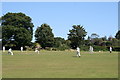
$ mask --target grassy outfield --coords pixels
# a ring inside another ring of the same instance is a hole
[[[81,56],[82,55],[80,58],[76,57],[76,52],[72,51],[41,51],[40,54],[38,54],[34,52],[27,52],[13,51],[14,53],[14,55],[7,55],[7,52],[4,52],[2,56],[3,63],[2,65],[3,75],[2,73],[3,78],[117,78],[118,76],[118,53],[116,52],[110,54],[109,52],[96,52],[93,54],[88,53],[90,52],[81,52]]]

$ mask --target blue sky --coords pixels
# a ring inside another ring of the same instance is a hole
[[[109,37],[111,35],[114,37],[118,29],[118,3],[116,2],[3,2],[2,5],[2,15],[6,14],[8,12],[20,12],[24,13],[32,18],[32,21],[34,25],[34,32],[38,26],[41,26],[41,24],[46,23],[50,25],[53,30],[54,36],[57,37],[62,37],[66,39],[67,39],[68,35],[69,29],[72,29],[72,25],[79,25],[79,24],[84,26],[85,30],[87,31],[87,35],[86,38],[92,34],[92,33],[96,33],[101,37],[105,36]],[[33,42],[35,39],[36,38],[33,38]]]

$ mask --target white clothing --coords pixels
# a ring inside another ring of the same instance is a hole
[[[11,48],[7,51],[10,52],[11,52]]]
[[[94,47],[90,46],[89,51],[92,52],[93,52],[93,48]]]
[[[21,47],[21,51],[23,51],[23,47]]]
[[[81,56],[80,53],[80,49],[81,48],[77,47],[77,56],[81,57],[79,56]]]
[[[3,52],[5,52],[5,46],[3,46]]]
[[[110,47],[110,51],[112,51],[112,47]]]
[[[110,51],[112,51],[112,47],[110,47]]]
[[[77,48],[77,52],[80,52],[80,48],[78,46]]]
[[[36,47],[35,52],[37,52],[39,55],[39,51]]]
[[[8,51],[8,54],[14,55],[13,54],[11,47]]]

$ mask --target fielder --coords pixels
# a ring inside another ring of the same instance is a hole
[[[8,54],[13,55],[13,54],[11,47],[8,51]]]
[[[3,46],[3,52],[5,52],[5,46]]]
[[[110,45],[110,53],[112,53],[112,47]]]
[[[23,47],[21,47],[21,52],[23,52]]]
[[[94,47],[90,46],[89,50],[92,54],[93,50],[93,48]]]
[[[78,57],[82,56],[80,54],[80,49],[81,48],[77,47],[77,57]]]
[[[36,48],[35,47],[35,53],[36,51],[39,55],[39,50]]]

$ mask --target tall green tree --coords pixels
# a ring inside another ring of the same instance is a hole
[[[120,46],[118,45],[119,41],[119,40],[115,38],[113,38],[111,42],[112,42],[112,46]]]
[[[100,40],[99,39],[99,35],[95,33],[92,33],[90,39],[91,37],[91,45],[99,45]]]
[[[55,37],[54,40],[54,47],[59,47],[63,44],[65,44],[65,42],[64,38],[59,37]]]
[[[120,29],[116,34],[115,38],[119,40],[120,40]]]
[[[53,47],[54,43],[54,33],[53,35],[52,30],[48,24],[42,24],[40,28],[39,26],[35,32],[35,36],[36,42],[40,43],[42,48],[49,47]]]
[[[2,37],[3,45],[11,46],[15,46],[19,48],[19,47],[23,46],[28,45],[31,43],[33,32],[33,28],[34,26],[32,22],[30,21],[32,21],[30,17],[25,15],[26,14],[20,13],[8,13],[4,15],[4,17],[3,15],[1,19],[2,23],[1,25],[2,27]]]
[[[94,33],[91,34],[91,39],[98,38],[100,36],[98,34]]]
[[[58,49],[58,50],[62,50],[69,49],[70,45],[69,46],[70,41],[69,40],[65,40],[64,38],[59,37],[55,37],[54,40],[54,47]]]
[[[0,39],[2,39],[2,27],[0,25]]]
[[[87,33],[83,27],[84,26],[78,25],[73,25],[72,27],[74,28],[71,30],[69,30],[68,39],[69,40],[71,41],[71,48],[76,48],[78,46],[82,46],[84,43],[84,38],[87,34]]]
[[[28,16],[27,16],[23,13],[19,12],[21,13],[11,13],[9,12],[3,16],[2,17],[1,19],[2,23],[1,25],[3,26],[4,24],[4,26],[9,25],[19,28],[21,27],[27,29],[31,34],[32,36],[33,32],[33,30],[34,24],[33,26],[32,19]]]

